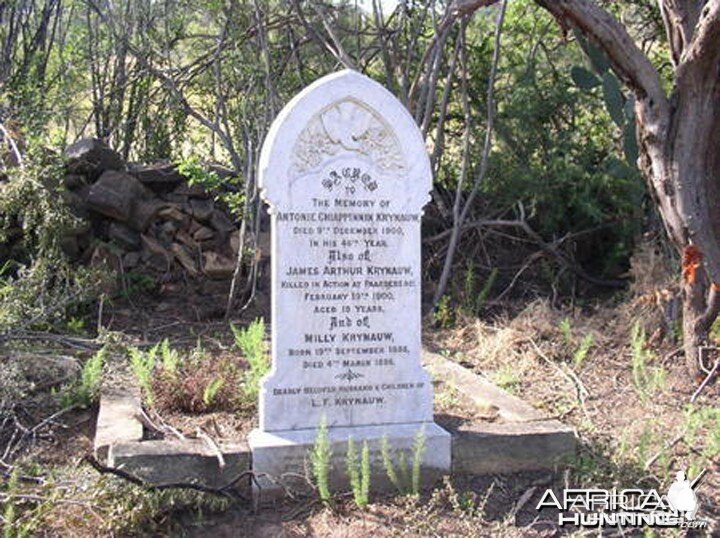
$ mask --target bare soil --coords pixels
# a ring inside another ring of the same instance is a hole
[[[546,487],[559,492],[564,487],[641,487],[666,492],[677,470],[690,469],[693,476],[703,467],[709,471],[698,489],[702,517],[711,522],[707,536],[720,532],[720,424],[699,415],[718,409],[719,384],[711,381],[692,406],[689,400],[701,382],[688,378],[671,331],[663,322],[663,304],[639,292],[615,302],[568,307],[538,300],[514,309],[512,313],[486,320],[458,318],[453,328],[426,327],[424,345],[491,379],[549,415],[575,427],[582,446],[576,461],[563,471],[506,476],[458,477],[425,490],[418,499],[389,495],[373,495],[370,507],[358,510],[347,495],[340,495],[331,506],[324,506],[312,498],[292,499],[256,511],[249,500],[232,504],[168,501],[122,483],[120,479],[97,475],[79,460],[90,448],[92,412],[71,412],[57,421],[50,435],[39,436],[19,461],[28,474],[60,476],[62,500],[47,501],[37,523],[38,535],[117,536],[148,534],[207,536],[551,536],[571,534],[579,530],[557,526],[557,514],[534,510]],[[135,342],[156,342],[165,337],[184,345],[194,346],[199,338],[210,355],[230,353],[231,338],[226,324],[191,321],[179,310],[164,309],[164,314],[106,313],[108,322]],[[225,441],[241,436],[255,425],[254,418],[223,412],[194,417],[168,413],[162,418],[189,436],[199,428]],[[483,415],[461,397],[441,385],[435,388],[438,416],[451,420],[497,420],[491,413]],[[630,334],[636,322],[645,328],[645,361],[639,369]],[[51,487],[26,484],[24,493],[52,498]],[[577,351],[586,335],[592,335],[592,346],[579,360]],[[256,316],[254,312],[235,322],[242,324]]]

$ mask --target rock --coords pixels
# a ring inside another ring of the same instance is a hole
[[[175,237],[179,242],[183,244],[189,248],[194,252],[199,248],[197,242],[186,232],[180,229]]]
[[[127,223],[134,229],[140,232],[145,232],[152,221],[156,216],[162,205],[156,201],[137,201],[134,205],[131,211],[131,215]]]
[[[213,239],[215,236],[215,232],[209,228],[205,227],[206,226],[202,226],[196,230],[192,235],[193,239],[196,241],[207,241]]]
[[[67,235],[69,236],[62,237],[60,241],[60,246],[63,252],[72,260],[76,260],[80,254],[80,250],[77,238],[73,235]]]
[[[200,293],[205,296],[222,296],[223,298],[227,297],[230,290],[230,279],[221,280],[203,279],[200,284]]]
[[[203,270],[205,274],[211,278],[224,279],[231,278],[234,272],[235,266],[234,261],[215,252],[210,251],[203,254],[204,263]]]
[[[178,243],[173,243],[171,249],[175,257],[185,270],[193,277],[197,277],[199,273],[196,262],[194,261],[193,257],[184,246]]]
[[[140,234],[122,223],[116,222],[112,222],[109,227],[108,233],[108,237],[116,242],[120,246],[128,250],[135,250],[141,247],[141,243]]]
[[[111,171],[105,171],[91,187],[87,199],[87,204],[93,211],[122,222],[128,221],[137,199],[150,199],[152,195],[137,179],[123,172]]]
[[[173,257],[172,254],[155,239],[145,234],[141,234],[141,239],[143,250],[143,260],[148,262],[160,271],[167,271],[170,269]]]
[[[174,192],[162,195],[162,199],[170,203],[180,205],[178,206],[183,206],[188,203],[188,196],[184,194],[178,194]]]
[[[136,165],[131,168],[130,173],[136,177],[140,182],[157,192],[167,192],[172,190],[185,181],[185,178],[179,173],[174,165],[169,163],[157,163],[148,165]]]
[[[192,185],[185,183],[183,183],[173,191],[173,194],[187,197],[192,198],[211,198],[210,194],[201,186],[196,184]]]
[[[123,158],[116,152],[99,139],[93,138],[82,139],[66,148],[63,154],[67,161],[66,168],[72,174],[76,174],[85,175],[90,181],[94,181],[104,172],[110,170],[121,171],[125,169],[125,164]]]
[[[129,252],[124,255],[122,260],[123,262],[123,266],[125,270],[132,269],[138,266],[141,260],[141,253],[137,251]]]
[[[190,220],[190,216],[183,212],[178,205],[172,205],[164,207],[158,211],[158,217],[164,219],[171,220],[179,223],[183,227],[187,225]]]
[[[200,223],[193,219],[194,220],[191,220],[189,225],[188,228],[188,232],[191,236],[192,235],[198,230],[204,226]]]
[[[71,190],[75,190],[81,188],[87,184],[85,176],[77,174],[66,174],[63,179],[63,183],[67,189]]]
[[[61,191],[60,194],[61,198],[70,210],[72,214],[82,219],[87,219],[89,214],[86,204],[81,195],[76,192],[70,191]]]
[[[190,202],[193,217],[199,221],[206,222],[210,220],[213,215],[214,209],[214,202],[210,199],[191,199]]]
[[[217,209],[212,212],[210,219],[210,225],[216,230],[224,234],[229,232],[235,229],[234,225],[227,215],[223,212]]]

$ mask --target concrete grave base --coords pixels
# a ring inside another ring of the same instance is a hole
[[[424,445],[421,468],[421,479],[424,486],[451,472],[451,434],[433,422],[353,427],[327,428],[332,452],[330,475],[330,485],[333,491],[347,491],[349,487],[346,458],[349,438],[353,438],[359,459],[364,441],[367,441],[370,452],[372,475],[371,486],[374,491],[392,488],[383,464],[382,449],[383,438],[387,439],[395,466],[398,467],[399,451],[404,451],[408,469],[412,463],[412,451],[418,431],[423,431]],[[253,489],[254,495],[262,501],[273,500],[288,492],[309,491],[312,474],[311,454],[317,437],[317,430],[310,429],[269,432],[256,429],[249,434],[248,442],[252,455],[252,466],[257,482]]]
[[[250,469],[250,458],[246,444],[242,443],[220,445],[222,460],[204,441],[195,439],[183,440],[158,440],[115,444],[111,446],[108,455],[108,466],[121,469],[152,484],[174,484],[178,483],[195,484],[209,488],[221,489],[230,485],[238,490],[246,492],[250,482],[249,476],[240,477]]]
[[[380,446],[385,434],[392,449],[403,449],[409,457],[417,431],[425,425],[425,445],[421,478],[423,486],[431,485],[437,478],[450,472],[461,475],[501,474],[562,468],[575,454],[577,442],[573,429],[545,415],[517,397],[509,394],[474,372],[437,354],[423,352],[423,362],[435,379],[454,388],[480,409],[495,408],[501,420],[497,422],[471,420],[448,428],[449,432],[432,422],[349,428],[331,428],[328,433],[332,444],[333,492],[347,491],[346,462],[347,440],[352,435],[359,455],[363,440],[367,438],[371,451],[373,474],[371,489],[375,491],[391,488],[383,467]],[[318,433],[314,429],[274,432],[252,431],[246,443],[220,446],[226,466],[221,467],[216,452],[200,440],[142,440],[143,426],[139,419],[141,406],[140,390],[131,376],[118,385],[103,387],[97,424],[95,444],[97,457],[112,467],[118,467],[152,484],[188,482],[221,489],[244,471],[253,470],[261,487],[254,492],[263,500],[270,500],[283,494],[286,488],[296,491],[311,489],[307,478],[313,475],[309,456]],[[235,488],[249,494],[250,481],[242,479]]]

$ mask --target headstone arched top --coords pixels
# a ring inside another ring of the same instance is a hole
[[[307,87],[286,105],[271,126],[260,157],[259,182],[262,196],[271,207],[271,212],[289,205],[301,193],[334,194],[341,190],[348,194],[360,196],[364,194],[391,195],[409,211],[420,211],[428,200],[432,182],[430,165],[423,139],[412,117],[400,101],[381,85],[360,73],[349,69],[323,77]],[[359,166],[332,166],[340,162],[347,165],[349,161]]]

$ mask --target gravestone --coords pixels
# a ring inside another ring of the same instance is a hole
[[[261,153],[259,175],[261,194],[269,206],[272,223],[272,368],[261,387],[258,427],[249,436],[254,472],[259,475],[263,495],[279,489],[293,473],[303,473],[321,421],[327,425],[335,456],[333,482],[341,483],[347,440],[368,441],[375,463],[383,436],[393,449],[409,449],[420,430],[426,444],[422,466],[426,474],[450,471],[450,435],[433,422],[433,393],[430,377],[421,364],[421,262],[420,235],[421,215],[432,185],[430,165],[423,139],[406,108],[381,85],[354,71],[348,70],[325,76],[302,91],[282,110],[270,129]]]

